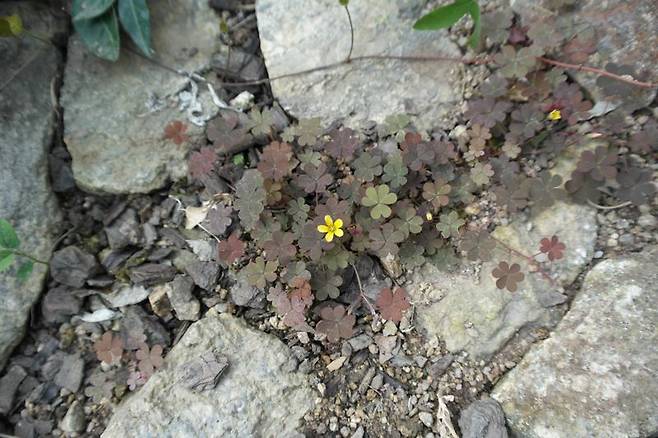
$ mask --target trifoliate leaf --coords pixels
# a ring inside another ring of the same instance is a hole
[[[386,218],[390,216],[392,212],[391,208],[388,206],[395,203],[397,199],[396,194],[391,192],[388,186],[384,184],[373,187],[368,187],[366,190],[365,195],[361,200],[362,205],[366,207],[371,207],[370,214],[373,219]]]

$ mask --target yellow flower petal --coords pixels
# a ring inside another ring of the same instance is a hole
[[[548,115],[548,119],[552,121],[556,121],[561,119],[562,118],[561,113],[561,111],[557,109],[553,109]]]
[[[328,227],[332,227],[333,226],[333,222],[331,216],[329,215],[325,215],[324,219],[325,223]]]
[[[328,242],[330,242],[332,241],[334,236],[334,232],[329,231],[325,236],[325,240]]]
[[[345,234],[344,233],[342,229],[336,229],[334,232],[334,233],[337,237],[341,237]]]
[[[333,223],[335,229],[338,229],[342,227],[343,226],[343,222],[342,219],[336,219]]]
[[[317,228],[318,231],[322,233],[326,233],[330,231],[330,228],[328,226],[324,225],[318,225]]]

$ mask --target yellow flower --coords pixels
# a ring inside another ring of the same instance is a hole
[[[557,109],[553,109],[548,115],[548,119],[552,121],[557,121],[561,119],[562,118],[561,113],[561,111]]]
[[[324,239],[328,242],[332,241],[334,236],[338,237],[342,237],[344,235],[344,231],[342,230],[343,222],[341,219],[332,220],[331,215],[326,215],[324,218],[326,225],[319,225],[316,229],[321,233],[325,233]]]
[[[433,220],[433,216],[431,212],[427,212],[425,216],[427,221],[431,221]]]

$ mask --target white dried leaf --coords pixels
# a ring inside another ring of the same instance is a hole
[[[107,308],[103,308],[97,310],[92,313],[87,313],[80,316],[80,319],[85,322],[89,322],[93,323],[106,321],[117,318],[120,313]]]
[[[450,412],[445,402],[454,400],[454,396],[450,395],[438,396],[438,406],[437,417],[436,430],[440,438],[459,438],[459,436],[456,432],[452,423]]]
[[[185,229],[192,229],[197,226],[204,221],[208,213],[210,207],[210,203],[205,203],[200,207],[186,207],[185,210],[186,220]]]

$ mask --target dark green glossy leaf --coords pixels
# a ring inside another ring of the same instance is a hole
[[[477,8],[477,4],[472,0],[458,0],[453,3],[437,8],[419,19],[413,26],[415,30],[433,30],[450,27],[456,23],[463,16],[471,12],[474,4]]]
[[[115,10],[112,8],[102,15],[93,19],[87,20],[77,20],[73,21],[74,27],[85,45],[93,54],[103,59],[111,61],[116,61],[119,56],[120,41],[119,40],[118,22]]]
[[[72,18],[74,21],[79,20],[89,20],[98,17],[106,12],[113,4],[115,0],[73,0],[72,11]]]
[[[477,1],[472,1],[468,2],[469,7],[469,14],[470,14],[474,24],[473,31],[469,40],[469,44],[471,48],[476,49],[480,43],[481,35],[480,13],[480,9]]]
[[[25,282],[29,277],[33,270],[34,265],[32,261],[28,261],[24,263],[19,267],[19,268],[16,275],[19,281],[21,282]]]
[[[122,27],[130,36],[133,41],[145,55],[150,57],[152,53],[150,27],[150,19],[148,6],[145,0],[118,0],[118,9],[119,17]]]
[[[9,222],[4,219],[0,219],[0,247],[12,249],[18,248],[20,242],[17,236],[13,227]]]

